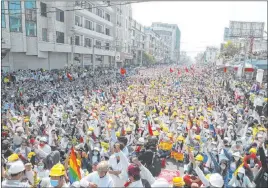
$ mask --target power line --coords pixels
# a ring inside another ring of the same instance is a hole
[[[90,7],[91,10],[92,9],[106,7],[110,7],[120,5],[120,6],[122,5],[126,5],[130,4],[139,3],[146,2],[144,1],[137,1],[133,2],[128,2],[117,4],[101,5],[95,6]],[[7,12],[9,13],[2,13],[1,11],[1,14],[10,15],[15,15],[20,14],[18,15],[27,14],[24,12],[13,13]],[[64,13],[65,11],[68,12],[79,10],[88,10],[89,8],[78,8],[80,9],[76,9],[62,10]],[[56,10],[54,11],[38,12],[36,11],[36,13],[53,13],[57,12]],[[21,11],[21,9],[2,9],[2,11],[4,10],[8,10]],[[37,10],[42,8],[29,8],[28,10]],[[58,8],[56,7],[47,7],[50,8]],[[71,7],[76,7],[74,6],[68,6]],[[27,10],[27,9],[26,7],[25,10]],[[64,7],[63,5],[62,7]]]

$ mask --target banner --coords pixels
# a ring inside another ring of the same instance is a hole
[[[160,174],[157,178],[157,179],[162,178],[166,180],[171,184],[173,183],[173,178],[175,177],[179,177],[180,175],[180,171],[176,170],[170,170],[162,169]]]
[[[259,81],[261,85],[262,84],[263,78],[264,70],[260,69],[257,70],[256,80],[258,83]]]

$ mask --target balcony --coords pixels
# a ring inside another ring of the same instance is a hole
[[[83,28],[76,26],[75,27],[76,33],[83,35],[90,36],[94,38],[97,38],[101,40],[105,40],[112,41],[113,39],[113,37],[111,36],[109,36],[103,33],[99,33],[95,31],[84,28]]]
[[[105,15],[102,16],[104,17],[101,17],[87,10],[79,10],[79,9],[79,7],[75,7],[75,9],[78,9],[78,10],[74,11],[76,12],[76,15],[82,16],[95,22],[100,23],[107,25],[111,27],[113,27],[113,23],[111,21],[107,21],[105,18]]]

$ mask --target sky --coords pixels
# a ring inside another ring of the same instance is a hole
[[[265,22],[265,29],[267,32],[267,2],[240,1],[232,2],[228,1],[222,2],[211,1],[197,2],[192,1],[188,2],[181,1],[173,2],[175,1],[166,2],[157,1],[155,2],[145,2],[132,4],[133,19],[145,26],[150,26],[152,22],[160,22],[173,24],[177,24],[181,32],[181,51],[186,51],[189,56],[193,59],[197,54],[197,53],[205,51],[206,46],[215,46],[219,48],[221,43],[223,42],[224,31],[224,27],[229,27],[229,20],[238,21],[258,21]]]

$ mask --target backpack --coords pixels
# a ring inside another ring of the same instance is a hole
[[[161,160],[159,156],[160,155],[156,155],[158,154],[154,152],[152,160],[152,164],[147,167],[150,172],[151,172],[154,177],[160,176],[159,175],[161,171]]]

